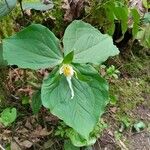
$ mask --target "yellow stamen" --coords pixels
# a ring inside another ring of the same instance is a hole
[[[72,67],[73,66],[67,65],[69,64],[65,64],[61,67],[60,72],[62,73],[67,77],[72,77],[74,73],[74,71]]]
[[[64,66],[63,70],[64,68],[64,75],[66,76],[70,76],[71,75],[71,71],[70,66]]]

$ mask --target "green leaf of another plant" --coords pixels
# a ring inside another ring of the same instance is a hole
[[[141,121],[135,124],[134,125],[135,130],[138,132],[140,132],[142,128],[143,130],[146,126],[144,122]]]
[[[17,112],[16,108],[11,108],[13,109],[9,108],[5,108],[7,109],[4,109],[2,113],[1,112],[0,122],[4,124],[6,126],[7,126],[14,122],[17,116]]]
[[[141,45],[147,48],[150,48],[150,24],[145,24],[145,27],[144,25],[138,33],[137,32],[136,39],[138,39]]]
[[[149,12],[145,13],[145,14],[143,18],[143,23],[150,23],[150,12]]]
[[[40,2],[29,2],[23,3],[23,8],[24,10],[29,9],[33,9],[42,11],[46,11],[52,9],[54,5],[52,4],[54,3],[50,2],[47,4],[45,4],[39,1]]]
[[[95,143],[97,138],[93,136],[91,138],[91,135],[88,139],[84,139],[82,136],[72,129],[69,129],[67,132],[67,137],[69,137],[73,145],[77,147],[89,146],[94,144]]]
[[[35,92],[32,97],[32,101],[31,105],[33,113],[36,114],[38,113],[42,105],[41,98],[41,90],[39,90]]]
[[[118,99],[117,98],[115,95],[110,95],[110,104],[112,105],[116,105]]]
[[[22,105],[26,105],[29,104],[30,98],[29,96],[22,96]]]
[[[134,37],[135,37],[139,30],[140,19],[140,15],[137,10],[138,9],[132,9],[131,12],[132,12],[133,20],[134,21],[133,26],[132,33]]]
[[[64,144],[64,150],[80,150],[80,148],[76,147],[72,144],[70,140],[66,140]]]
[[[43,68],[54,67],[54,66],[59,64],[62,62],[63,58],[60,48],[60,43],[59,41],[51,31],[47,28],[41,25],[37,24],[33,24],[31,25],[15,35],[10,37],[3,40],[3,45],[4,57],[8,62],[9,65],[16,65],[21,68],[39,69]]]
[[[100,116],[103,114],[104,110],[105,107],[108,102],[108,86],[105,80],[99,76],[98,72],[92,67],[89,65],[84,65],[82,66],[78,65],[77,64],[76,69],[81,74],[89,79],[90,80],[84,81],[80,80],[74,77],[72,79],[72,84],[74,91],[75,95],[73,99],[71,99],[71,95],[69,87],[66,79],[63,75],[59,75],[58,71],[51,74],[43,82],[41,91],[42,103],[45,107],[50,109],[51,113],[57,116],[64,121],[67,125],[71,127],[81,135],[84,139],[88,139],[89,137],[90,132],[92,132],[98,121]]]
[[[6,66],[7,64],[8,63],[4,60],[3,56],[3,53],[2,44],[0,42],[0,68]]]
[[[17,0],[1,0],[0,3],[0,19],[4,16],[6,15],[16,6]]]
[[[73,62],[76,63],[87,63],[89,62],[94,64],[98,64],[103,62],[107,60],[109,56],[113,56],[118,54],[119,52],[117,48],[113,44],[112,39],[110,36],[101,34],[98,30],[91,26],[90,24],[79,21],[75,20],[77,21],[73,21],[67,28],[65,32],[63,40],[64,46],[64,52],[65,56],[68,54],[72,51],[74,51],[74,55]]]
[[[148,8],[148,0],[142,0],[143,6],[146,8]]]
[[[127,30],[128,26],[127,21],[128,23],[128,8],[126,7],[115,7],[114,9],[114,13],[116,17],[116,19],[121,21],[121,26],[123,35]]]

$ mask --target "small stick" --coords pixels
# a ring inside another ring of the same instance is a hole
[[[5,150],[2,146],[0,143],[0,148],[1,150]]]
[[[23,17],[25,16],[24,11],[22,5],[22,0],[19,0],[19,2],[21,10]]]
[[[20,4],[20,8],[22,13],[24,23],[25,25],[25,18],[26,20],[25,15],[22,5],[22,0],[18,0],[19,4]]]

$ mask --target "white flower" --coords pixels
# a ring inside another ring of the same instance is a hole
[[[66,77],[72,77],[74,75],[74,71],[72,67],[73,66],[71,66],[68,64],[63,64],[61,68],[60,69],[60,74],[64,74]]]
[[[75,98],[74,97],[74,91],[72,85],[71,79],[74,74],[75,71],[73,69],[71,65],[67,64],[63,64],[59,71],[60,74],[64,74],[66,77],[66,79],[68,83],[71,93],[71,99]]]

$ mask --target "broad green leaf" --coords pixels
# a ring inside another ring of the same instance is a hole
[[[32,101],[31,105],[33,113],[36,114],[38,113],[42,105],[41,98],[41,90],[39,90],[35,92],[32,97]]]
[[[106,27],[107,29],[107,33],[112,36],[114,34],[115,28],[115,21],[114,23],[115,19],[114,8],[115,7],[114,3],[110,3],[112,4],[107,4],[104,6],[106,15],[107,17],[105,18],[107,18],[110,25],[109,26],[105,26],[104,25],[104,29]]]
[[[150,48],[150,24],[145,24],[145,26],[141,28],[141,29],[137,34],[135,38],[138,39],[141,45],[147,48]]]
[[[132,14],[134,23],[133,22],[133,27],[132,31],[133,37],[135,37],[139,30],[140,19],[140,15],[137,10],[138,9],[133,9],[131,10]]]
[[[65,32],[63,40],[64,46],[64,52],[65,56],[71,52],[72,51],[74,51],[74,55],[73,62],[76,63],[87,63],[89,62],[94,64],[98,64],[103,62],[106,61],[109,56],[113,56],[118,54],[119,52],[117,48],[113,44],[112,38],[110,36],[101,34],[97,29],[93,27],[89,24],[82,21],[76,21],[73,21],[67,28]]]
[[[64,150],[80,150],[80,148],[76,147],[72,144],[70,140],[66,140],[64,144]]]
[[[21,68],[39,69],[44,68],[53,67],[61,63],[63,59],[60,48],[60,43],[59,41],[51,31],[47,28],[41,25],[37,24],[33,24],[31,25],[15,35],[10,37],[3,40],[3,44],[4,58],[7,60],[9,65],[16,65]]]
[[[63,75],[59,75],[59,72],[54,71],[53,73],[49,75],[50,76],[43,81],[41,92],[42,102],[42,103],[45,107],[50,109],[51,113],[55,115],[64,121],[67,125],[71,127],[81,135],[84,139],[88,139],[90,133],[94,128],[100,117],[104,111],[105,106],[108,102],[108,86],[105,80],[99,76],[98,72],[92,67],[88,65],[80,66],[81,65],[76,65],[74,69],[78,72],[84,76],[88,78],[88,80],[82,80],[82,78],[78,79],[74,77],[72,79],[72,84],[75,95],[73,99],[71,99],[71,93],[66,79]]]
[[[127,30],[128,26],[127,21],[128,23],[128,11],[127,7],[115,7],[114,9],[114,13],[118,21],[119,19],[121,21],[122,33],[124,34]]]
[[[114,22],[112,22],[109,29],[108,30],[108,34],[112,36],[113,36],[115,30],[115,26]]]
[[[72,62],[74,54],[74,51],[71,52],[65,56],[64,60],[63,61],[64,64],[70,64]]]
[[[3,56],[3,53],[2,44],[0,42],[0,68],[6,66],[7,64],[8,63],[4,60]]]
[[[89,146],[95,144],[96,142],[96,140],[97,138],[93,136],[91,138],[91,136],[87,139],[85,139],[81,136],[75,131],[72,129],[71,129],[67,131],[67,137],[69,137],[73,145],[77,147]]]
[[[148,0],[142,0],[143,6],[146,8],[148,8]]]
[[[150,23],[150,12],[147,13],[146,12],[143,18],[143,23]]]
[[[0,122],[4,124],[6,126],[7,126],[14,122],[17,116],[17,112],[16,108],[11,108],[13,109],[9,108],[5,108],[7,109],[4,109],[0,116]]]
[[[23,3],[23,8],[24,10],[29,9],[33,9],[42,11],[46,11],[52,9],[54,5],[52,2],[50,2],[47,4],[45,4],[40,1],[38,2],[29,2]]]
[[[16,6],[17,0],[1,0],[0,3],[0,19],[4,16],[6,15]]]

